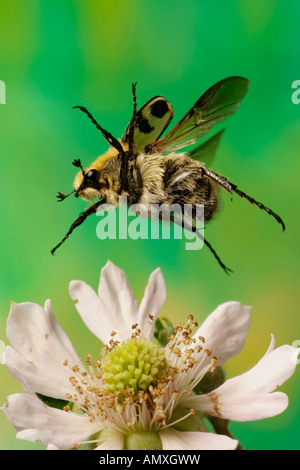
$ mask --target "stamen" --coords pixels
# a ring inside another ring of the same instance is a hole
[[[179,419],[174,415],[174,421],[170,423],[174,412],[185,396],[189,396],[194,388],[202,379],[208,370],[214,370],[218,365],[217,358],[212,356],[212,351],[199,343],[205,343],[205,337],[192,337],[192,330],[198,325],[191,314],[187,320],[174,329],[174,334],[170,335],[170,341],[164,349],[144,337],[137,323],[132,326],[132,337],[121,343],[114,339],[118,332],[112,331],[108,344],[103,347],[99,354],[100,359],[94,360],[91,355],[86,355],[86,362],[87,368],[82,371],[79,365],[69,364],[67,359],[63,363],[70,371],[70,382],[74,388],[74,394],[67,393],[66,398],[70,401],[77,402],[76,410],[84,412],[91,421],[99,424],[99,429],[104,429],[114,432],[132,433],[139,429],[149,429],[156,431],[175,425],[197,412],[193,409]],[[81,442],[79,444],[99,443],[106,440],[102,437],[101,439]],[[152,326],[154,319],[149,314],[148,324]],[[67,406],[63,409],[67,412],[71,409]]]

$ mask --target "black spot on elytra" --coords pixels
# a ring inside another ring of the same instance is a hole
[[[138,120],[137,125],[138,128],[142,133],[147,134],[153,131],[155,129],[149,123],[149,122],[146,118],[142,118]]]
[[[163,99],[160,99],[156,101],[151,105],[150,111],[153,116],[158,118],[162,118],[167,112],[169,110],[167,102]]]

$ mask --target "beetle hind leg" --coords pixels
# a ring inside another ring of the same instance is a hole
[[[237,185],[230,182],[224,177],[210,170],[206,169],[201,169],[206,176],[214,181],[225,189],[230,193],[232,200],[232,192],[234,192],[240,196],[241,198],[246,199],[253,205],[255,205],[273,217],[282,227],[282,231],[285,231],[285,225],[281,217],[274,212],[269,208],[264,205],[242,191],[238,189]]]

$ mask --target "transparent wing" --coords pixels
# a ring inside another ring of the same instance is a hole
[[[216,153],[218,147],[222,136],[225,129],[223,129],[209,139],[204,143],[195,148],[193,151],[189,152],[190,157],[196,160],[203,162],[207,167],[211,166],[214,160]]]
[[[166,153],[180,149],[189,145],[193,145],[201,137],[211,130],[214,125],[233,114],[238,108],[249,87],[249,81],[242,77],[230,77],[222,80],[213,86],[203,95],[177,124],[163,137],[152,144],[149,144],[144,150],[149,153]]]
[[[136,153],[143,151],[146,146],[156,142],[169,124],[174,114],[171,104],[164,98],[160,96],[153,97],[147,102],[137,112],[135,119],[133,135],[134,149]],[[124,142],[128,142],[130,126],[129,124],[125,132],[123,139]]]

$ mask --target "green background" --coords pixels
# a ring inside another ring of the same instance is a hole
[[[6,83],[6,105],[0,105],[1,204],[0,263],[0,337],[5,341],[5,324],[11,301],[31,301],[43,304],[46,298],[51,298],[58,319],[82,357],[88,353],[97,354],[99,343],[83,325],[68,294],[68,285],[71,279],[83,279],[96,289],[100,270],[109,259],[125,270],[138,300],[141,300],[150,272],[160,266],[167,284],[167,300],[162,312],[176,324],[191,313],[201,322],[220,303],[234,299],[253,306],[251,327],[242,354],[226,363],[226,374],[230,377],[248,370],[265,352],[273,332],[278,346],[300,339],[298,308],[299,302],[299,189],[300,107],[291,103],[292,81],[300,79],[299,60],[299,24],[300,6],[298,1],[253,0],[215,1],[195,0],[137,1],[0,0],[0,79]],[[57,205],[56,191],[71,191],[75,171],[70,162],[76,157],[87,165],[108,148],[101,135],[82,113],[70,109],[75,105],[85,105],[104,127],[117,137],[121,136],[130,118],[132,110],[131,83],[136,81],[139,106],[154,95],[163,95],[171,102],[175,111],[174,124],[190,108],[203,92],[219,80],[232,75],[240,75],[250,79],[250,88],[238,112],[226,122],[226,130],[212,168],[231,179],[242,189],[280,214],[288,227],[284,235],[276,221],[236,195],[232,203],[228,194],[222,191],[222,209],[205,233],[225,263],[234,270],[234,275],[226,276],[208,250],[188,251],[184,249],[185,240],[98,240],[95,232],[97,217],[92,217],[51,257],[50,250],[62,237],[71,223],[86,206],[83,201],[72,197]],[[290,406],[282,415],[267,420],[248,423],[231,423],[231,430],[247,449],[299,449],[299,368],[295,374],[281,389],[289,395]],[[41,445],[15,439],[15,431],[4,415],[0,414],[0,449],[39,449]],[[23,389],[1,366],[0,402],[4,403],[7,395]]]

